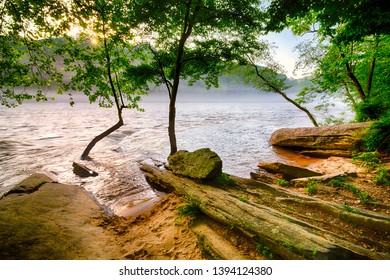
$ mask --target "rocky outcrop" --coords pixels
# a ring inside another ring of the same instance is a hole
[[[280,174],[283,179],[289,180],[299,178],[311,177],[316,176],[320,176],[324,174],[317,172],[304,168],[290,165],[278,162],[262,162],[258,164],[258,167],[267,171],[274,174]]]
[[[181,150],[176,153],[168,157],[169,170],[170,168],[174,174],[185,176],[190,178],[199,179],[212,179],[218,177],[222,172],[222,161],[219,156],[208,148],[204,148],[191,152]]]
[[[357,148],[362,139],[365,130],[370,126],[371,122],[367,122],[363,123],[357,123],[318,127],[290,128],[283,128],[276,131],[271,135],[270,141],[271,145],[290,148],[302,151],[301,153],[314,155],[318,157],[341,156],[351,156],[351,151]]]
[[[58,183],[43,174],[33,174],[15,187],[11,193],[0,200],[0,211],[1,215],[0,224],[0,260],[32,260],[105,259],[112,259],[121,254],[121,247],[116,245],[115,237],[109,235],[98,225],[99,221],[106,218],[106,214],[96,202],[80,187]]]

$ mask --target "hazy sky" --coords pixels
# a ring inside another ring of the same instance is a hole
[[[299,74],[293,76],[294,66],[295,68],[295,63],[298,57],[298,52],[293,49],[302,41],[310,39],[313,35],[308,34],[301,36],[294,36],[290,30],[287,29],[280,33],[270,33],[266,38],[269,42],[274,42],[277,47],[275,51],[276,55],[276,60],[280,62],[284,67],[289,77],[300,78]]]

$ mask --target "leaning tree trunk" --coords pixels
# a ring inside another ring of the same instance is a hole
[[[113,126],[97,136],[90,142],[82,154],[81,157],[82,160],[86,160],[90,152],[95,145],[101,140],[116,130],[120,128],[124,124],[122,115],[122,111],[126,106],[124,105],[122,92],[118,86],[118,93],[115,87],[112,75],[111,62],[111,58],[109,50],[107,43],[106,28],[106,24],[104,10],[101,11],[102,20],[103,42],[105,52],[106,64],[106,68],[107,76],[112,94],[114,98],[118,116],[118,122]]]
[[[257,181],[230,176],[236,184],[221,188],[220,183],[206,182],[200,183],[187,178],[176,176],[171,172],[147,165],[142,165],[141,169],[145,172],[145,177],[152,185],[156,185],[168,191],[175,191],[200,207],[201,211],[213,219],[226,225],[237,229],[266,246],[282,258],[287,259],[388,259],[389,242],[383,243],[382,239],[375,240],[373,236],[386,235],[390,228],[390,217],[363,210],[356,213],[346,212],[341,206],[268,185]],[[366,249],[367,245],[379,248],[382,252]],[[357,231],[362,229],[367,236],[357,236]]]
[[[122,119],[120,119],[116,124],[107,130],[95,137],[88,145],[83,152],[81,156],[81,159],[84,160],[88,159],[89,154],[93,147],[101,140],[113,132],[118,129],[124,124]]]
[[[254,68],[255,68],[256,74],[263,82],[275,92],[279,94],[290,103],[292,104],[300,110],[304,112],[309,118],[314,126],[318,127],[319,126],[317,122],[314,117],[308,109],[302,106],[296,102],[292,99],[288,97],[285,93],[278,88],[271,84],[268,79],[265,78],[260,72],[257,66],[252,61],[251,63]]]

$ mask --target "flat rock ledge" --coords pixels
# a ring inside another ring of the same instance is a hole
[[[96,225],[93,220],[106,216],[101,207],[80,187],[58,183],[44,174],[36,173],[24,180],[9,192],[0,201],[0,211],[1,215],[0,224],[0,259],[7,260],[63,260],[70,259],[74,260],[83,259],[111,259],[118,254],[118,248],[114,246],[115,240],[104,233],[103,228]]]
[[[289,180],[293,179],[310,177],[317,176],[321,176],[324,174],[309,169],[277,162],[262,162],[258,164],[258,167],[267,171],[273,174],[280,174],[280,176],[284,179]]]
[[[371,124],[371,122],[366,122],[362,123],[356,123],[317,127],[287,128],[283,128],[275,131],[270,138],[270,144],[277,147],[282,147],[300,151],[303,154],[311,156],[326,158],[332,156],[336,156],[351,157],[353,150],[358,148],[367,129]]]

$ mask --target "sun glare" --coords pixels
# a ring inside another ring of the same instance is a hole
[[[100,43],[99,42],[98,38],[94,37],[93,36],[90,40],[92,46],[96,46]]]
[[[69,33],[68,31],[69,36],[73,37],[77,37],[80,33],[81,32],[81,28],[78,26],[72,26],[69,31]]]

